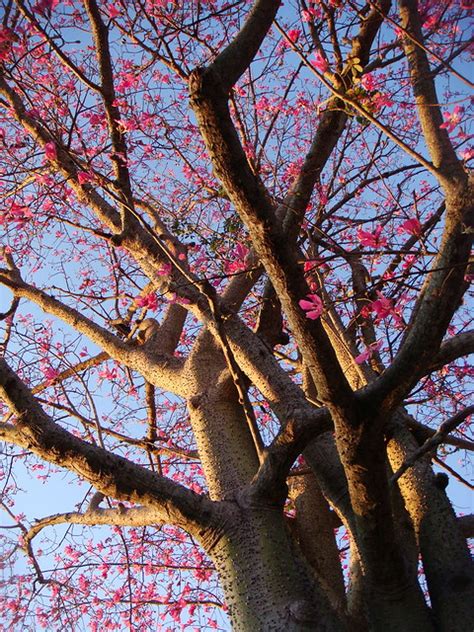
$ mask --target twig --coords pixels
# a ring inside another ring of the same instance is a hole
[[[411,467],[424,455],[439,445],[443,440],[445,436],[451,432],[465,420],[470,415],[474,413],[474,405],[466,408],[453,416],[441,424],[433,436],[426,440],[421,447],[417,450],[407,459],[390,479],[390,483],[393,484]]]

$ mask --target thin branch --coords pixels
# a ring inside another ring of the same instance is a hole
[[[444,438],[465,420],[470,415],[474,413],[474,406],[469,406],[441,424],[433,436],[426,440],[424,444],[407,459],[393,475],[390,480],[390,483],[393,484],[411,467],[422,457],[442,443]]]
[[[447,463],[435,456],[434,455],[433,460],[439,467],[444,469],[450,473],[454,478],[471,490],[474,490],[474,485],[461,476],[457,471],[450,467]]]
[[[85,0],[84,4],[90,20],[92,33],[95,45],[101,83],[100,93],[103,100],[113,151],[111,157],[113,164],[121,199],[126,204],[121,204],[122,232],[126,232],[130,227],[129,207],[133,206],[133,199],[130,178],[127,163],[127,145],[124,132],[120,126],[121,114],[116,102],[113,67],[108,37],[108,29],[103,21],[98,5],[95,0]]]
[[[45,517],[36,521],[24,536],[26,547],[45,528],[51,526],[64,523],[73,524],[78,524],[90,526],[105,525],[124,526],[141,526],[154,525],[159,526],[161,522],[156,522],[157,518],[156,510],[148,507],[126,507],[121,505],[117,508],[109,509],[105,509],[97,507],[90,507],[85,513],[77,512],[70,512],[60,513]]]
[[[406,420],[407,426],[408,426],[419,443],[423,442],[431,438],[437,431],[417,421],[409,415],[407,415]],[[459,436],[452,436],[448,435],[443,438],[442,443],[448,445],[465,450],[474,452],[474,442]]]
[[[100,353],[62,371],[54,378],[43,382],[32,389],[32,394],[37,394],[49,387],[61,383],[71,377],[75,377],[80,373],[98,365],[111,358],[107,352],[100,352]]]
[[[435,371],[452,362],[459,358],[467,356],[474,353],[474,330],[469,330],[455,335],[443,342],[430,367],[429,368],[429,372]]]

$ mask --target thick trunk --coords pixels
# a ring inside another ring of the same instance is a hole
[[[210,552],[220,576],[231,616],[234,632],[268,632],[272,631],[291,632],[342,632],[347,629],[344,619],[336,614],[328,598],[319,585],[309,566],[295,546],[285,524],[281,508],[271,507],[249,508],[236,511],[231,525],[227,525],[224,534]]]

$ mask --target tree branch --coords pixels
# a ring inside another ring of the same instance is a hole
[[[1,424],[0,429],[0,437],[31,451],[42,459],[68,469],[89,482],[102,493],[110,497],[143,505],[155,512],[155,522],[169,522],[180,526],[196,534],[204,527],[209,526],[214,510],[214,505],[210,500],[191,491],[169,479],[159,476],[133,463],[126,459],[76,437],[59,426],[47,415],[23,382],[4,360],[0,358],[0,392],[1,396],[17,417],[15,425]]]
[[[249,493],[257,499],[278,503],[284,502],[287,492],[285,482],[290,469],[296,459],[316,434],[321,434],[331,428],[331,419],[328,411],[325,407],[314,411],[312,423],[308,424],[303,411],[296,411],[292,418],[288,419],[284,427],[279,433],[265,453],[265,457],[252,483]]]
[[[410,455],[410,458],[405,461],[393,475],[390,480],[390,483],[393,484],[411,467],[416,463],[416,461],[435,448],[441,443],[442,443],[444,438],[466,419],[470,415],[474,413],[474,406],[469,406],[441,424],[433,436],[426,440],[424,444]]]
[[[108,37],[108,29],[103,21],[96,0],[85,0],[84,4],[91,24],[91,29],[95,44],[101,83],[100,93],[103,100],[113,151],[111,156],[118,187],[125,203],[121,205],[122,230],[124,234],[129,227],[130,221],[133,217],[129,210],[133,205],[133,199],[129,173],[127,163],[127,145],[124,132],[120,127],[121,114],[116,102],[116,97],[114,85],[114,77]]]
[[[442,343],[438,352],[434,358],[433,362],[429,369],[429,372],[435,371],[452,362],[459,358],[467,356],[474,353],[474,330],[464,331],[446,340]]]
[[[230,44],[217,56],[212,65],[219,78],[224,91],[229,91],[247,69],[253,60],[270,28],[281,4],[281,0],[257,0],[251,10],[241,30]]]
[[[112,358],[141,373],[149,382],[179,394],[183,394],[184,385],[181,379],[181,371],[183,364],[183,360],[172,356],[162,355],[151,349],[135,346],[123,341],[115,335],[92,321],[78,311],[64,304],[40,289],[23,282],[16,273],[9,270],[0,269],[0,282],[11,289],[15,296],[26,298],[33,302],[46,312],[56,316],[87,337],[101,348]]]
[[[90,507],[85,513],[77,512],[70,512],[60,513],[45,517],[36,521],[24,537],[26,548],[30,543],[44,528],[51,526],[64,523],[94,526],[100,525],[131,526],[140,527],[138,526],[158,525],[163,522],[159,519],[159,515],[155,508],[147,507],[125,507],[122,505],[117,508],[110,509],[96,508]]]
[[[443,118],[440,111],[439,102],[425,47],[417,0],[399,0],[399,7],[402,26],[407,35],[404,39],[404,50],[409,64],[412,87],[425,140],[434,165],[443,178],[460,177],[464,179],[463,169],[457,158],[446,129],[442,128]]]
[[[349,409],[352,394],[321,323],[308,321],[298,303],[309,291],[295,253],[286,249],[285,237],[277,224],[274,210],[268,195],[261,181],[251,170],[231,119],[226,96],[212,66],[207,69],[197,69],[190,75],[190,99],[216,173],[248,228],[256,251],[265,267],[286,312],[293,332],[303,353],[308,356],[308,365],[314,372],[321,398],[343,408]]]

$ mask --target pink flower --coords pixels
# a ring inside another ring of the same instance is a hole
[[[379,292],[378,293],[379,298],[371,303],[371,309],[376,312],[378,318],[383,319],[389,316],[393,311],[393,303],[391,299],[389,299]]]
[[[20,224],[22,224],[26,222],[33,217],[33,214],[29,207],[12,202],[10,208],[10,214],[9,219]],[[6,216],[0,219],[0,224],[3,224],[7,218]]]
[[[387,245],[387,240],[385,237],[381,237],[381,233],[383,229],[383,226],[379,226],[372,232],[365,231],[360,228],[357,232],[357,237],[362,246],[377,248],[383,247]]]
[[[377,83],[373,74],[374,73],[368,73],[364,75],[363,75],[361,79],[361,84],[365,90],[369,92],[374,91],[376,88]]]
[[[157,270],[157,275],[160,276],[168,276],[172,271],[172,264],[170,263],[165,263],[158,269]]]
[[[375,91],[371,96],[370,101],[373,111],[377,112],[384,107],[390,107],[393,105],[393,101],[388,97],[388,95],[378,91]]]
[[[462,116],[464,113],[464,108],[458,105],[454,109],[452,113],[444,112],[443,115],[445,119],[444,123],[440,125],[440,128],[445,129],[449,132],[452,132],[455,128],[461,121]]]
[[[415,235],[421,235],[421,224],[417,218],[411,218],[402,223],[398,230],[399,234],[404,232],[409,233]]]
[[[244,245],[240,243],[238,243],[235,248],[234,253],[235,256],[243,262],[244,262],[244,264],[246,259],[249,254],[249,249]]]
[[[358,364],[365,362],[372,357],[374,353],[380,349],[382,345],[382,340],[374,342],[368,347],[359,355],[355,358],[355,362]]]
[[[106,10],[108,14],[111,19],[118,17],[120,14],[120,12],[114,4],[111,3],[107,5]]]
[[[393,317],[397,325],[403,325],[403,322],[401,318],[399,313],[399,309],[395,308],[392,300],[384,296],[381,292],[377,292],[378,298],[374,301],[370,303],[369,307],[370,311],[376,312],[377,322],[383,320],[389,317]]]
[[[44,149],[45,153],[47,159],[51,161],[57,160],[57,151],[56,144],[53,142],[49,142],[44,145]]]
[[[122,73],[120,77],[120,81],[117,85],[117,90],[121,92],[125,91],[128,88],[136,86],[139,80],[139,77],[130,72],[126,73]]]
[[[248,256],[250,251],[244,244],[238,243],[234,249],[232,253],[232,261],[228,262],[225,267],[226,273],[231,274],[246,270]]]
[[[307,297],[308,300],[304,299],[300,300],[299,303],[300,308],[306,312],[306,317],[312,320],[318,319],[321,315],[323,311],[323,305],[322,301],[318,295],[314,294],[308,294]]]
[[[306,261],[305,261],[303,266],[305,274],[306,273],[308,273],[317,268],[319,261],[313,260],[308,260]]]
[[[137,129],[137,124],[135,120],[131,119],[118,119],[117,122],[121,132],[126,133],[130,132],[128,131],[133,131]],[[121,155],[120,156],[123,160],[125,164],[126,163],[125,156]],[[115,155],[120,155],[116,153]]]
[[[404,259],[404,261],[402,265],[403,270],[408,270],[416,261],[416,256],[414,255],[407,255]]]
[[[98,371],[98,376],[103,380],[113,380],[117,378],[118,374],[117,368],[116,367],[110,368],[106,366],[107,367],[105,367]]]
[[[105,121],[105,117],[101,115],[96,113],[93,113],[89,115],[89,121],[91,125],[95,126],[99,125],[103,125],[104,121]]]
[[[474,158],[474,147],[469,147],[465,149],[459,153],[464,161],[468,161],[473,158]]]
[[[125,593],[125,589],[122,587],[118,589],[112,594],[112,603],[117,604],[121,602],[123,598]]]
[[[91,173],[82,171],[79,171],[77,175],[77,179],[80,185],[93,181],[94,177]]]
[[[325,73],[328,69],[329,66],[328,63],[321,53],[318,50],[314,55],[314,60],[312,63],[313,66],[322,73]]]
[[[290,29],[287,33],[288,38],[292,43],[296,43],[301,35],[301,31],[298,29]]]
[[[309,7],[308,10],[302,10],[301,15],[303,22],[310,22],[314,19],[320,18],[322,14],[321,10],[318,6],[318,8],[314,7]]]
[[[158,310],[158,301],[155,293],[150,293],[143,296],[139,296],[135,298],[135,304],[140,307],[145,307],[154,311]]]
[[[45,378],[49,381],[53,381],[58,377],[59,373],[59,371],[51,367],[46,367],[42,369],[42,372]]]
[[[53,9],[59,4],[60,0],[41,0],[33,6],[33,11],[41,14],[41,15],[49,17]]]

